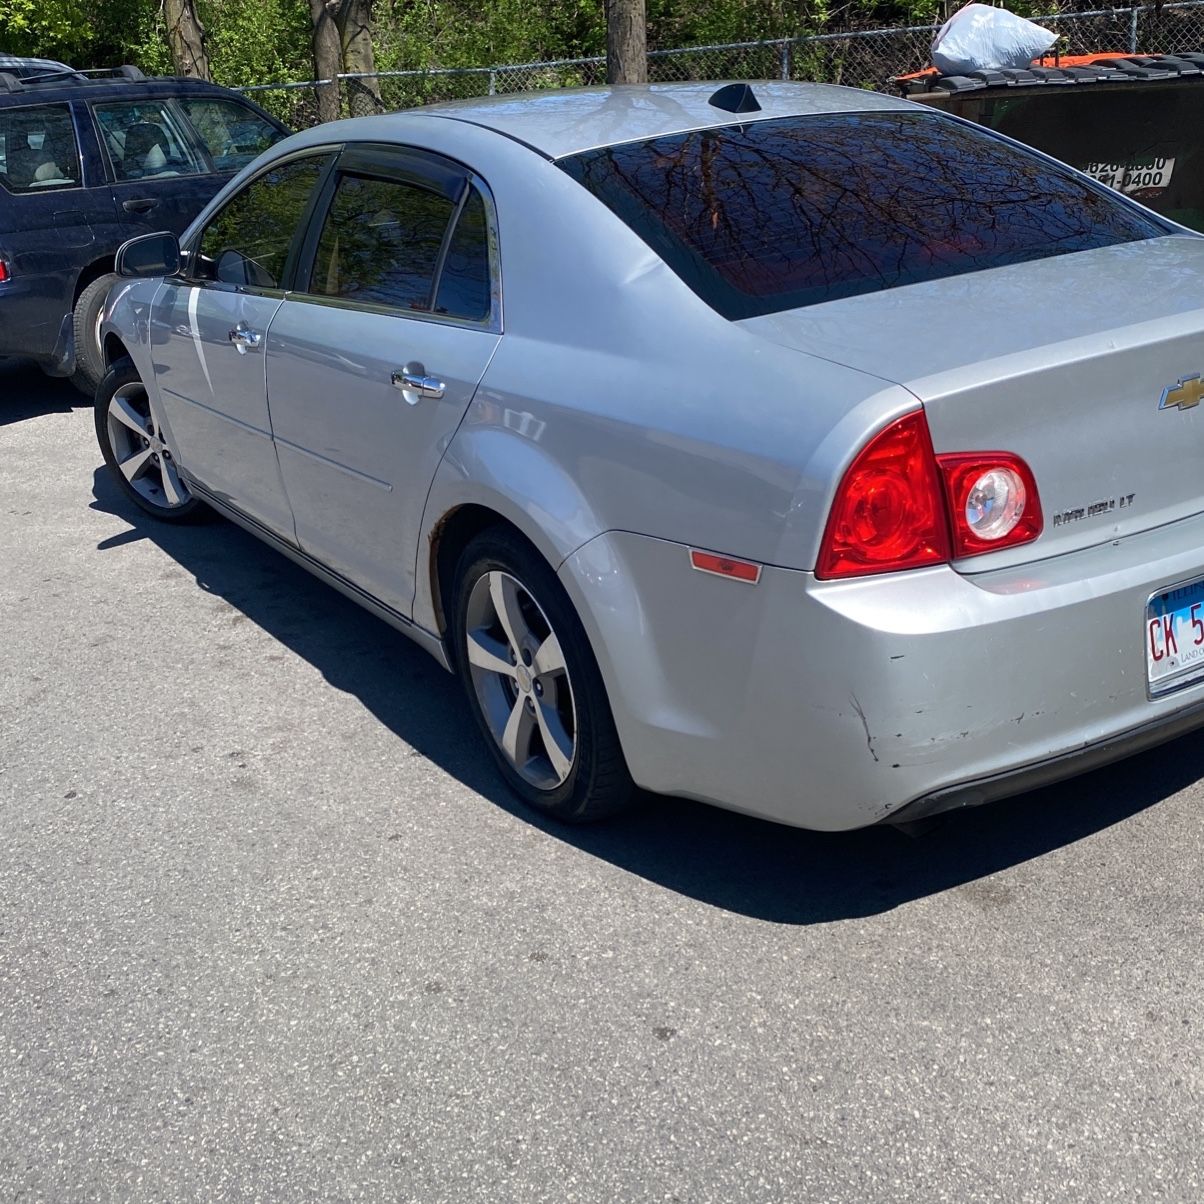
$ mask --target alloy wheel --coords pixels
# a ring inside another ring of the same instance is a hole
[[[179,475],[172,451],[163,440],[161,426],[153,414],[145,387],[140,383],[122,385],[113,394],[107,410],[107,432],[116,465],[132,489],[151,505],[166,509],[182,507],[192,500],[191,494]]]
[[[472,587],[465,615],[466,652],[473,687],[489,732],[510,764],[525,782],[539,790],[554,790],[568,780],[577,755],[577,718],[571,680],[560,641],[540,605],[520,581],[506,572],[495,570],[481,574]]]

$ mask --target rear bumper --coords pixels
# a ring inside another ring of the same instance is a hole
[[[906,804],[882,821],[888,823],[908,823],[962,808],[982,805],[1054,784],[1148,750],[1204,727],[1204,701],[1197,701],[1180,712],[1040,763],[1005,772],[976,781],[948,787]]]
[[[619,532],[597,538],[564,562],[560,574],[583,618],[603,672],[632,775],[647,789],[692,797],[799,826],[834,830],[905,819],[1018,793],[1127,755],[1204,724],[1204,682],[1152,701],[1145,690],[1144,607],[1150,593],[1204,573],[1204,515],[1107,544],[1025,566],[968,576],[944,567],[844,582],[819,582],[809,573],[767,567],[755,587],[691,571],[683,546]]]

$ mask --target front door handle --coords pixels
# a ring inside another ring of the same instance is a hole
[[[123,202],[123,208],[126,212],[135,213],[147,213],[156,207],[159,202],[157,198],[136,198],[127,200]]]
[[[410,363],[400,370],[394,371],[391,378],[393,386],[401,391],[408,404],[415,405],[422,398],[438,399],[444,397],[446,390],[445,382],[427,373],[423,365],[418,363]]]
[[[237,327],[228,332],[229,341],[233,344],[240,354],[245,354],[247,350],[257,350],[262,344],[262,333],[251,329],[244,323],[239,323]]]

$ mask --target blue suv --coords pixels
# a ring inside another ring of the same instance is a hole
[[[82,391],[91,394],[104,372],[98,337],[100,316],[113,275],[114,254],[122,242],[141,233],[170,230],[178,235],[234,173],[290,131],[259,107],[229,89],[196,80],[146,77],[129,66],[102,73],[51,70],[20,75],[0,68],[0,357],[30,357],[50,375],[69,376]]]

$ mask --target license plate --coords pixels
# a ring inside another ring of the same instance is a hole
[[[1197,580],[1152,596],[1146,604],[1145,631],[1147,677],[1151,698],[1187,685],[1204,677],[1204,580]]]

